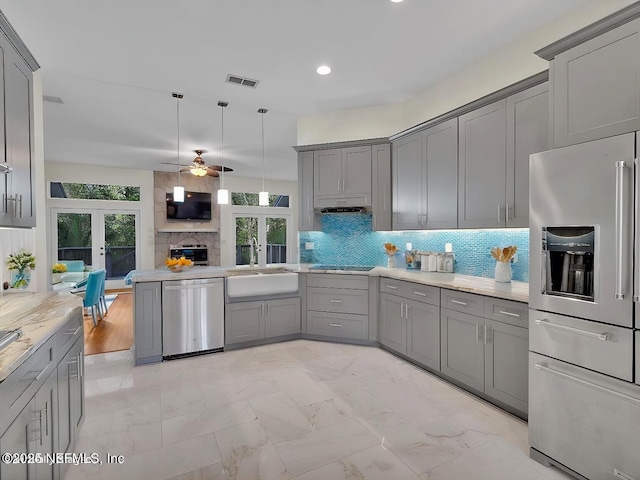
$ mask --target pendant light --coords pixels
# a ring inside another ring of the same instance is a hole
[[[223,176],[225,167],[224,162],[224,108],[228,106],[228,102],[219,101],[217,106],[221,107],[221,158],[220,162],[221,166],[220,175],[220,182],[219,187],[217,194],[217,200],[218,204],[223,205],[229,204],[229,191],[223,188]]]
[[[180,184],[180,159],[179,155],[180,149],[180,120],[179,109],[180,99],[183,99],[183,94],[173,92],[171,97],[176,98],[177,126],[177,161],[176,159],[177,167],[177,174],[178,180],[177,184],[173,189],[173,201],[176,203],[180,203],[184,202],[184,197],[185,193],[184,188]]]
[[[265,170],[264,135],[264,115],[268,110],[261,107],[258,111],[262,117],[262,191],[259,192],[259,206],[269,206],[269,193],[265,189]]]

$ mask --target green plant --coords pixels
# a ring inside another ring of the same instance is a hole
[[[30,252],[23,249],[19,252],[15,254],[10,254],[7,259],[6,263],[9,270],[14,270],[23,271],[26,269],[35,269],[35,256]]]

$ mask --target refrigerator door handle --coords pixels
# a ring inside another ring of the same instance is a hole
[[[635,275],[633,301],[636,302],[640,302],[640,267],[639,269],[640,262],[637,260],[640,253],[640,224],[639,226],[640,218],[640,167],[638,159],[634,158],[634,163],[635,203],[635,216],[634,220],[635,230],[635,251],[634,258],[636,259],[634,267]]]
[[[616,207],[615,214],[616,236],[616,259],[615,292],[615,298],[619,300],[624,299],[623,279],[624,261],[623,257],[624,239],[624,185],[625,161],[618,161],[615,163],[616,173]]]

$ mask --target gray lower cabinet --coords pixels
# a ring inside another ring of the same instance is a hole
[[[636,363],[635,370],[635,383],[640,385],[640,330],[636,330],[635,335],[635,349],[636,347],[635,356]]]
[[[435,370],[440,370],[440,306],[402,298],[388,293],[380,293],[380,340],[382,344],[409,357],[417,362]]]
[[[320,336],[360,340],[370,340],[370,335],[369,315],[370,311],[369,300],[369,277],[365,275],[317,274],[309,274],[307,278],[306,299],[306,333]]]
[[[486,330],[485,363],[485,373],[484,392],[488,395],[523,412],[528,412],[528,406],[528,329],[491,320],[485,319]]]
[[[526,326],[527,318],[523,316],[521,326],[448,309],[442,307],[441,314],[441,369],[442,373],[519,411],[526,414],[528,410],[528,363],[529,331]],[[522,305],[515,302],[497,301],[502,306],[501,310],[511,313],[507,307]],[[487,303],[493,305],[493,299],[487,299]]]
[[[553,146],[556,148],[640,130],[640,18],[613,29],[555,56],[551,62],[550,75],[553,95],[552,108],[553,130]]]
[[[264,301],[240,302],[225,305],[225,344],[229,345],[300,333],[301,329],[300,316],[300,298],[277,299]]]
[[[53,371],[35,395],[0,438],[0,452],[50,455],[57,451],[57,440],[54,435],[57,427],[58,390],[57,375]],[[40,480],[51,480],[58,477],[54,473],[54,466],[47,463],[26,464],[26,462],[12,463],[1,462],[0,467],[0,478],[4,479],[19,480],[35,479]]]
[[[58,409],[58,428],[57,451],[64,453],[73,451],[74,446],[80,426],[84,416],[84,384],[83,379],[84,373],[84,338],[79,338],[65,356],[58,366],[57,371],[59,408]],[[60,469],[60,478],[64,477],[65,472],[69,468],[69,464],[61,464]]]
[[[134,285],[134,329],[135,361],[136,365],[141,364],[162,361],[162,293],[161,282],[141,282]]]
[[[401,353],[406,354],[407,348],[407,323],[404,314],[405,299],[384,293],[380,294],[380,340],[382,344]]]
[[[443,308],[441,308],[441,372],[446,375],[463,383],[480,392],[484,391],[484,347],[482,334],[484,326],[484,318]]]

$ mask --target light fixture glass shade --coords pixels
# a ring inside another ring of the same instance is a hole
[[[190,170],[193,175],[199,177],[205,176],[207,173],[207,169],[203,167],[197,166],[192,166]]]
[[[217,203],[221,205],[225,205],[229,204],[229,191],[226,189],[218,189],[217,194]]]
[[[269,193],[265,191],[261,191],[260,193],[259,191],[259,206],[269,206]]]
[[[175,203],[179,203],[184,202],[185,192],[184,187],[180,186],[174,186],[173,191],[173,200]]]

